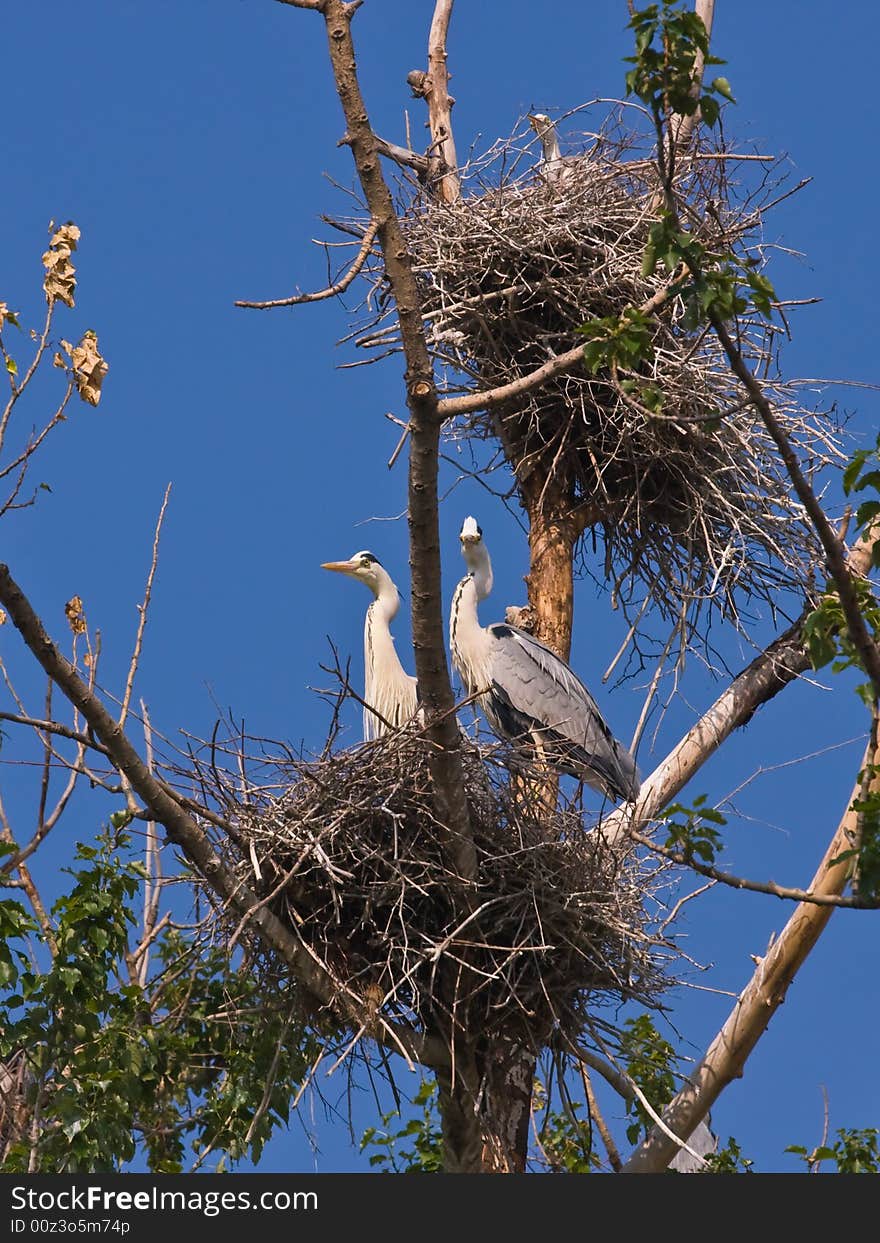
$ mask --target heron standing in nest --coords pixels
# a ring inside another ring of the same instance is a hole
[[[528,114],[529,122],[540,140],[542,148],[542,160],[539,171],[543,179],[550,184],[559,184],[572,175],[576,161],[580,157],[562,155],[555,125],[547,114],[540,113]]]
[[[371,552],[364,550],[354,554],[349,560],[323,563],[321,568],[343,574],[365,584],[376,597],[366,611],[364,634],[365,681],[363,722],[365,740],[372,740],[406,725],[418,712],[417,679],[403,670],[389,625],[399,611],[400,599],[398,590],[390,575]]]
[[[589,691],[565,662],[532,635],[510,624],[496,623],[482,628],[478,618],[478,603],[490,594],[493,582],[491,561],[476,519],[467,517],[460,533],[461,550],[469,571],[456,588],[450,616],[450,643],[453,662],[469,695],[475,695],[493,731],[504,740],[530,747],[557,771],[574,776],[610,798],[635,802],[640,792],[640,782],[635,762],[627,749],[614,737]]]

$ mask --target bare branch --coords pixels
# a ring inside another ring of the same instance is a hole
[[[595,1096],[590,1078],[585,1067],[582,1064],[579,1068],[586,1101],[591,1118],[596,1125],[607,1153],[610,1165],[616,1174],[622,1170],[622,1161],[614,1139],[606,1123]]]
[[[688,867],[701,875],[736,889],[765,894],[779,898],[820,905],[857,909],[874,910],[880,908],[880,900],[868,900],[855,897],[845,897],[834,894],[821,894],[802,889],[782,886],[770,881],[766,882],[755,881],[726,872],[663,846],[638,832],[631,831],[629,835],[632,840],[680,866]]]
[[[639,801],[632,811],[616,810],[597,829],[611,845],[639,826],[651,820],[686,784],[735,729],[747,723],[757,710],[812,666],[804,642],[802,628],[807,610],[801,617],[766,648],[730,685],[643,783]],[[880,536],[879,519],[865,530],[849,551],[846,562],[849,573],[864,576],[871,567],[873,543]]]
[[[48,304],[46,317],[42,331],[38,340],[37,348],[27,371],[19,383],[15,382],[13,375],[9,372],[9,378],[12,391],[10,398],[0,417],[0,449],[2,449],[5,436],[13,409],[16,403],[28,386],[35,373],[45,351],[51,329],[55,303],[53,298]],[[4,357],[9,358],[4,348]]]
[[[833,529],[819,501],[802,471],[796,455],[757,379],[751,372],[721,318],[714,311],[710,316],[713,328],[726,354],[732,370],[743,384],[777,448],[797,494],[812,522],[826,554],[829,572],[834,582],[846,620],[849,635],[872,682],[875,696],[880,696],[880,651],[870,635],[856,595],[852,573],[846,562],[845,546]]]
[[[21,879],[17,882],[3,882],[8,884],[16,883],[24,890],[53,955],[56,951],[56,944],[50,920],[35,882],[22,856],[21,851],[4,862],[4,866],[0,871],[0,876],[7,875],[10,870],[17,870]],[[8,845],[14,847],[15,840],[1,797],[0,799],[0,839]]]
[[[460,182],[457,171],[457,160],[452,128],[451,111],[454,100],[449,96],[446,42],[454,0],[436,0],[428,41],[428,72],[423,81],[422,90],[428,107],[430,132],[432,141],[429,158],[433,173],[437,177],[436,192],[441,201],[453,203],[460,199]]]
[[[259,309],[268,309],[316,302],[334,297],[344,292],[360,272],[369,254],[378,229],[378,224],[374,219],[368,226],[358,253],[352,264],[341,278],[330,286],[317,292],[293,295],[287,298],[261,302],[238,300],[233,304],[239,307]]]
[[[166,488],[154,533],[151,562],[146,583],[143,602],[138,606],[139,620],[134,647],[128,671],[119,718],[119,728],[124,727],[141,652],[144,633],[154,580],[158,563],[159,540],[172,485],[169,483]]]
[[[104,755],[109,755],[107,749],[93,738],[60,723],[55,721],[43,720],[24,715],[0,712],[0,719],[10,722],[30,727],[40,732],[51,733],[75,741]]]
[[[735,1007],[692,1076],[663,1112],[663,1123],[678,1135],[690,1136],[726,1086],[742,1073],[742,1068],[784,998],[796,974],[825,929],[834,908],[806,902],[796,909],[778,938],[757,965],[756,971],[737,1001]],[[840,856],[850,849],[858,830],[858,814],[852,807],[863,791],[860,779],[808,890],[815,895],[841,895],[849,879],[851,860],[838,861]],[[647,1173],[663,1171],[675,1154],[675,1146],[656,1125],[623,1166],[626,1173]],[[877,760],[876,716],[864,762],[865,771]]]
[[[768,646],[730,685],[643,783],[639,800],[632,812],[617,810],[605,819],[597,829],[611,845],[626,836],[631,829],[652,819],[670,799],[674,797],[732,733],[747,722],[757,709],[811,666],[803,644],[801,618]]]
[[[74,381],[70,379],[65,393],[55,411],[39,433],[31,437],[25,447],[16,458],[0,470],[0,479],[4,478],[26,464],[49,434],[64,418],[64,412],[74,390]],[[16,489],[16,494],[21,485],[20,481]]]
[[[380,155],[390,159],[402,167],[410,168],[416,172],[420,181],[424,182],[428,176],[430,165],[428,157],[412,150],[387,141],[375,135],[376,146]],[[347,133],[337,142],[337,146],[351,146],[351,140]]]
[[[143,931],[140,943],[132,958],[137,964],[138,979],[142,988],[146,987],[149,961],[149,947],[157,936],[159,904],[162,884],[161,857],[155,819],[148,819],[146,828],[144,904],[143,911]],[[141,700],[141,715],[143,722],[147,769],[152,776],[155,772],[151,721],[146,704]]]

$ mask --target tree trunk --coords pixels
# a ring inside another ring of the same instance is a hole
[[[530,525],[530,569],[526,581],[530,608],[535,619],[535,634],[567,662],[570,655],[574,600],[573,583],[573,557],[575,543],[579,532],[572,516],[573,506],[565,490],[551,495],[530,489],[525,496]]]
[[[456,1048],[455,1071],[445,1070],[437,1072],[443,1147],[443,1167],[445,1173],[524,1173],[527,1157],[532,1092],[536,1061],[534,1055],[512,1042],[499,1039],[477,1054],[461,1040]]]
[[[570,652],[573,616],[573,553],[580,530],[574,514],[574,503],[567,486],[541,488],[542,480],[521,489],[530,521],[530,569],[527,577],[528,599],[536,635],[567,661]],[[525,1173],[527,1159],[532,1095],[536,1066],[534,1053],[511,1040],[495,1039],[478,1061],[482,1071],[481,1081],[480,1114],[483,1137],[480,1169],[486,1173]],[[542,794],[548,806],[555,806],[557,793],[556,776],[541,777]]]
[[[500,1040],[493,1043],[486,1057],[485,1078],[484,1135],[482,1158],[483,1173],[524,1173],[527,1157],[532,1094],[536,1064],[534,1055],[513,1043]]]
[[[437,1071],[443,1154],[443,1169],[445,1173],[483,1173],[483,1136],[477,1109],[479,1082],[472,1055],[468,1049],[457,1047],[453,1070]]]

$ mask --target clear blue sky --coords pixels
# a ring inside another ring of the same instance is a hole
[[[96,0],[84,9],[48,1],[10,6],[4,16],[4,191],[0,205],[0,295],[33,324],[41,313],[40,262],[49,220],[75,220],[82,229],[77,308],[59,319],[59,336],[95,328],[111,368],[99,410],[79,405],[41,458],[39,473],[53,492],[3,525],[3,555],[54,633],[64,633],[63,603],[76,592],[104,637],[103,682],[122,686],[157,512],[166,483],[174,483],[139,687],[161,729],[209,733],[217,704],[230,707],[256,733],[319,745],[328,711],[309,688],[325,684],[329,634],[359,670],[365,590],[319,571],[319,563],[370,546],[406,588],[406,523],[385,521],[405,510],[405,463],[385,469],[398,434],[384,412],[404,413],[397,366],[338,370],[353,354],[333,343],[347,331],[345,309],[337,303],[262,314],[233,308],[235,298],[277,297],[324,283],[320,213],[348,210],[329,180],[352,184],[351,154],[335,145],[344,127],[332,87],[319,18],[264,0],[159,0],[148,6]],[[874,78],[859,69],[858,42],[877,43],[876,6],[857,2],[835,23],[826,5],[718,1],[714,42],[740,104],[727,113],[727,131],[787,157],[811,186],[773,213],[772,237],[806,256],[781,270],[780,294],[824,300],[798,316],[783,363],[788,374],[880,381],[873,338],[877,279]],[[832,1127],[878,1125],[880,1102],[872,1035],[878,1021],[876,915],[838,911],[745,1072],[714,1111],[717,1131],[734,1135],[763,1172],[798,1168],[784,1145],[820,1141],[825,1086]],[[721,800],[751,774],[845,742],[813,762],[761,775],[736,797],[724,863],[745,874],[797,886],[807,883],[845,804],[861,750],[862,713],[852,695],[803,685],[771,704],[704,769],[687,793]],[[453,18],[449,52],[459,153],[491,143],[531,107],[559,114],[595,96],[620,96],[628,44],[625,3],[510,3],[459,6]],[[408,70],[421,66],[432,3],[367,0],[354,22],[366,98],[377,132],[403,142],[405,109],[420,134],[423,115],[404,83]],[[716,891],[686,914],[689,953],[711,966],[698,983],[736,995],[791,908],[771,898]],[[466,481],[443,504],[444,609],[461,571],[456,535],[465,513],[480,517],[496,565],[493,615],[522,598],[527,546],[517,524],[475,484]],[[621,737],[629,737],[642,705],[632,682],[612,692],[598,682],[624,631],[622,620],[585,584],[578,594],[573,660]],[[321,1155],[315,1159],[297,1124],[267,1152],[263,1170],[363,1169],[343,1130],[317,1118]],[[731,996],[690,990],[676,997],[671,1019],[697,1056],[730,1009]],[[694,664],[643,765],[647,772],[719,690]],[[879,399],[867,389],[830,393],[850,412],[857,444],[876,433]],[[403,662],[412,669],[405,610],[395,626]],[[350,706],[348,741],[359,738],[360,712]],[[25,776],[0,770],[4,791]],[[0,636],[4,652],[18,642],[7,626]]]

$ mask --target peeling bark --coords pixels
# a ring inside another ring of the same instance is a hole
[[[489,1173],[525,1173],[528,1148],[531,1101],[537,1060],[531,1053],[513,1044],[500,1040],[493,1043],[485,1058],[485,1140],[482,1153],[483,1171]]]

